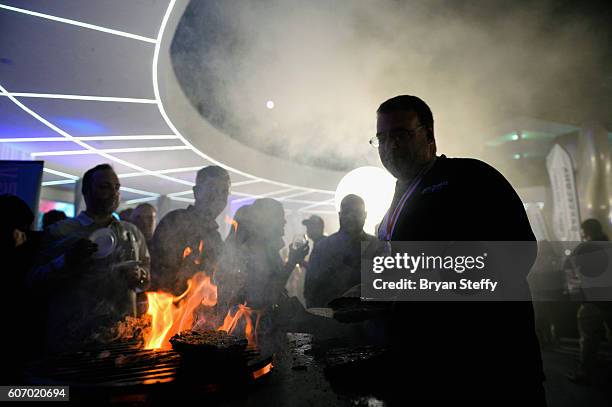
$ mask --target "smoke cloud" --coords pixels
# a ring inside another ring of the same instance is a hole
[[[518,1],[510,2],[471,1],[313,0],[265,0],[254,2],[226,0],[222,2],[191,2],[175,37],[172,49],[174,67],[187,95],[204,116],[229,135],[247,144],[276,155],[318,166],[346,170],[367,164],[379,164],[377,153],[367,142],[375,134],[375,110],[383,100],[399,94],[412,94],[423,98],[433,110],[438,151],[451,156],[478,156],[484,140],[493,136],[490,129],[501,121],[517,115],[542,116],[560,122],[579,105],[582,111],[567,120],[579,120],[602,109],[597,106],[597,83],[602,65],[609,52],[600,25],[587,14],[559,7],[553,2]],[[273,110],[265,105],[270,100],[274,102]]]

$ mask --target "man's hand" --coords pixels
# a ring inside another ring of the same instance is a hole
[[[99,246],[87,239],[82,238],[78,240],[65,254],[65,265],[70,268],[73,268],[84,265],[86,263],[91,260],[92,254],[96,252]]]
[[[309,244],[307,243],[297,249],[294,249],[291,244],[290,246],[287,265],[293,267],[297,264],[301,264],[304,260],[309,251]]]
[[[147,271],[143,268],[137,265],[129,265],[118,268],[120,273],[126,281],[129,288],[134,289],[138,287],[143,287],[147,284],[148,280],[148,275]]]

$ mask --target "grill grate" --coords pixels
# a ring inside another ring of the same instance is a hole
[[[226,380],[235,381],[239,379],[254,381],[256,377],[261,377],[260,371],[272,362],[272,357],[264,358],[254,348],[246,348],[238,362],[226,363],[222,360],[216,361],[212,366],[204,361],[193,360],[172,350],[145,350],[135,343],[119,343],[103,348],[55,356],[31,364],[26,372],[32,384],[45,384],[68,385],[72,387],[117,387],[144,386],[163,383],[196,383],[209,387],[213,384]]]

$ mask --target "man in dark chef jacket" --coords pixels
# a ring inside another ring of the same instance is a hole
[[[386,241],[528,241],[529,250],[520,256],[523,260],[517,261],[513,276],[519,284],[526,284],[526,277],[536,257],[537,246],[521,200],[506,179],[494,168],[479,160],[464,158],[448,158],[444,155],[437,155],[433,115],[427,104],[418,97],[403,95],[384,101],[377,111],[377,134],[370,142],[377,148],[383,165],[397,180],[393,202],[378,230],[379,238]],[[533,308],[531,301],[499,302],[396,302],[390,314],[387,335],[390,345],[401,349],[403,365],[408,374],[402,380],[411,387],[433,390],[423,397],[427,401],[440,399],[492,405],[545,405],[542,363],[534,326]]]

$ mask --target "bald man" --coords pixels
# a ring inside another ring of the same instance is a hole
[[[337,232],[320,240],[313,249],[305,277],[304,296],[308,307],[326,307],[329,301],[340,296],[353,287],[361,283],[360,267],[362,242],[366,242],[370,245],[381,245],[377,238],[364,232],[363,229],[367,215],[363,199],[357,195],[349,194],[342,200],[339,215],[340,230]]]

